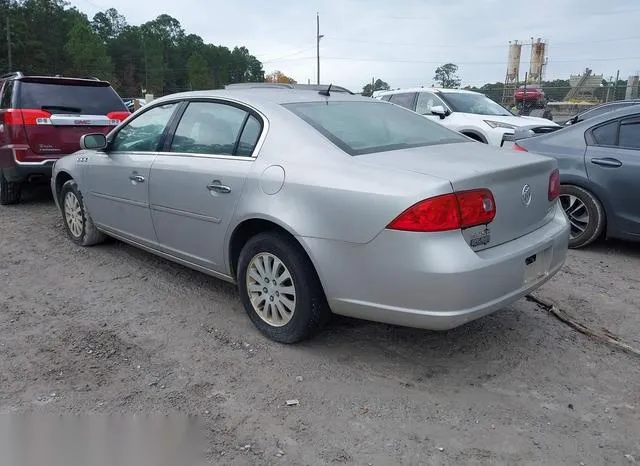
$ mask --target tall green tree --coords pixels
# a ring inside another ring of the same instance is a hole
[[[380,79],[376,79],[373,84],[369,83],[363,86],[362,95],[368,97],[372,96],[373,92],[383,90],[389,90],[390,88],[389,84],[384,81]]]
[[[189,58],[187,62],[188,73],[190,85],[193,90],[199,90],[210,89],[212,86],[212,75],[206,60],[199,52],[194,52]]]
[[[447,63],[436,68],[435,73],[433,80],[437,83],[444,88],[455,88],[459,87],[461,83],[461,79],[457,76],[458,66],[452,63]]]
[[[187,33],[176,18],[165,14],[140,25],[128,25],[126,18],[113,8],[98,13],[91,19],[64,0],[0,0],[0,71],[10,71],[7,56],[5,18],[9,19],[11,30],[12,71],[17,70],[32,74],[94,75],[110,79],[122,96],[129,97],[140,96],[144,89],[158,96],[187,89],[220,87],[231,82],[260,82],[264,80],[263,64],[242,45],[230,48],[225,46],[205,43],[201,36]]]
[[[108,80],[113,80],[113,64],[110,56],[108,55],[106,46],[95,32],[91,28],[88,22],[84,21],[78,21],[68,34],[68,39],[64,47],[64,50],[68,57],[69,62],[68,73],[72,75],[81,76],[93,76]]]

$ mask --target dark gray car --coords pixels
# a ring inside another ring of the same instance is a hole
[[[559,130],[539,135],[524,131],[516,135],[515,149],[551,156],[557,159],[561,180],[561,203],[571,223],[570,247],[576,248],[585,246],[602,236],[640,242],[640,105],[634,105],[600,115]]]

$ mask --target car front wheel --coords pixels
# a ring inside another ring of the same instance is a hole
[[[79,190],[75,181],[69,180],[63,186],[60,193],[60,203],[65,229],[68,235],[74,243],[84,246],[89,246],[104,242],[105,236],[96,228],[84,202],[83,197]]]
[[[560,203],[568,218],[570,223],[569,248],[580,248],[588,245],[599,238],[604,230],[606,221],[603,207],[599,200],[590,192],[580,187],[572,185],[562,185],[560,193]]]
[[[259,234],[250,239],[243,248],[238,261],[237,280],[241,299],[244,307],[253,324],[268,338],[281,343],[293,343],[309,338],[320,330],[328,320],[330,313],[321,284],[313,266],[301,246],[284,234],[269,232]]]

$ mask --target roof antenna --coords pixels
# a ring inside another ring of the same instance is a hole
[[[328,88],[326,90],[322,91],[323,90],[319,91],[319,95],[330,96],[330,92],[332,85],[333,84],[329,84]]]

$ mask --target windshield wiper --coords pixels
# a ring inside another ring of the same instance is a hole
[[[42,111],[43,110],[57,110],[65,112],[76,113],[80,114],[81,110],[82,109],[75,107],[62,106],[52,105],[45,105],[41,106]]]

